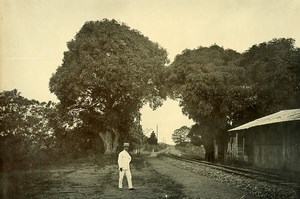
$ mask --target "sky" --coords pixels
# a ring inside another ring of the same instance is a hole
[[[101,20],[105,18],[110,19],[115,19],[126,24],[133,29],[137,29],[151,40],[158,43],[169,52],[169,60],[173,61],[175,56],[185,49],[192,49],[202,46],[206,47],[214,44],[240,52],[244,52],[253,45],[276,38],[292,38],[296,40],[296,46],[299,47],[300,37],[300,0],[294,0],[84,0],[0,0],[0,91],[16,89],[26,98],[42,101],[57,101],[56,95],[50,93],[48,86],[50,77],[62,63],[63,52],[67,50],[66,43],[74,37],[86,21]],[[194,123],[183,115],[177,101],[167,100],[162,107],[153,112],[147,105],[142,110],[142,125],[147,136],[158,127],[159,131],[159,140],[168,143],[172,143],[171,134],[183,125],[190,126]]]

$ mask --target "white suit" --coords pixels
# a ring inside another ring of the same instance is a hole
[[[124,150],[120,152],[118,157],[119,175],[119,188],[122,189],[123,179],[125,173],[127,180],[129,189],[133,188],[132,183],[132,178],[130,170],[130,165],[129,165],[131,160],[131,156],[129,154],[126,150]],[[122,171],[120,171],[120,168],[122,168]]]

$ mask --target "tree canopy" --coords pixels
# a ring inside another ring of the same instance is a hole
[[[188,140],[187,136],[190,131],[190,128],[186,126],[183,126],[178,129],[177,129],[173,132],[172,137],[173,142],[177,145],[179,145],[188,141]]]
[[[35,100],[30,100],[24,97],[16,89],[9,91],[3,91],[0,95],[0,113],[1,117],[0,122],[0,170],[2,167],[10,167],[10,165],[17,162],[23,166],[35,163],[46,157],[41,157],[43,150],[51,150],[54,146],[53,130],[49,124],[48,116],[48,112],[53,108],[54,104],[53,102],[43,102],[41,103]]]
[[[244,110],[243,115],[248,117],[247,120],[250,120],[270,114],[283,109],[298,108],[300,104],[300,49],[295,47],[295,41],[292,39],[287,39],[284,38],[280,39],[274,39],[268,42],[264,42],[257,45],[253,45],[250,49],[243,53],[239,65],[245,68],[247,74],[246,79],[247,84],[250,91],[252,102],[246,112]]]
[[[172,93],[173,97],[179,99],[184,113],[201,125],[213,126],[219,128],[226,128],[227,122],[226,116],[230,114],[233,108],[237,108],[240,102],[238,97],[236,95],[244,92],[244,88],[241,85],[241,80],[244,73],[243,68],[237,67],[235,64],[240,56],[240,54],[232,50],[225,50],[218,46],[215,45],[208,48],[203,47],[193,50],[186,50],[176,57],[174,61],[168,69],[167,85]]]
[[[151,145],[157,145],[158,144],[158,140],[154,131],[152,131],[152,134],[151,132],[149,139],[148,137],[147,142]]]
[[[300,103],[299,98],[300,80],[300,59],[299,48],[294,47],[294,39],[273,39],[271,41],[252,46],[249,50],[241,54],[229,49],[225,50],[217,45],[214,45],[208,48],[202,47],[192,50],[184,50],[181,54],[177,55],[174,61],[166,71],[166,87],[169,88],[170,94],[174,99],[179,99],[183,112],[197,123],[192,127],[189,135],[194,143],[198,145],[203,143],[206,149],[212,149],[212,140],[219,137],[223,140],[226,130],[233,127],[271,113],[284,109],[299,107]]]
[[[148,101],[153,108],[161,105],[162,101],[165,96],[160,83],[163,79],[162,72],[166,63],[168,62],[166,50],[153,42],[136,30],[131,29],[127,26],[116,21],[105,19],[101,21],[94,21],[86,22],[81,29],[76,35],[74,39],[68,42],[68,51],[64,53],[64,57],[62,65],[58,67],[56,73],[50,78],[50,91],[57,95],[65,111],[72,112],[73,117],[79,118],[83,125],[91,131],[99,134],[102,138],[107,152],[115,151],[119,142],[119,138],[126,136],[140,108]]]
[[[240,54],[230,49],[226,50],[216,45],[209,47],[200,47],[193,50],[185,50],[179,55],[177,55],[174,61],[167,70],[166,84],[171,92],[171,96],[180,100],[180,106],[182,107],[183,113],[187,115],[207,131],[209,132],[205,138],[209,140],[205,146],[207,153],[210,148],[213,148],[207,145],[212,145],[212,140],[228,127],[228,116],[237,109],[245,102],[240,100],[246,91],[241,81],[244,75],[244,71],[242,67],[237,67],[236,63],[240,57]]]

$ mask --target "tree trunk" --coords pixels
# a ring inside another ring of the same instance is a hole
[[[205,155],[205,159],[210,162],[213,162],[214,160],[214,148],[213,141],[211,141],[206,144],[204,144],[205,151],[206,151]]]
[[[115,131],[114,133],[115,135],[113,145],[113,152],[116,153],[119,145],[119,139],[120,135],[119,132]]]
[[[112,152],[112,137],[111,133],[107,132],[103,132],[99,133],[99,135],[101,138],[103,142],[104,146],[104,154],[111,154]]]
[[[118,143],[119,137],[119,133],[115,131],[110,132],[106,131],[107,132],[103,132],[99,133],[99,135],[103,141],[104,145],[104,154],[109,154],[116,153],[118,145],[120,144]]]

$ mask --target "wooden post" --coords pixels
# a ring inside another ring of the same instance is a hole
[[[243,147],[242,148],[243,152],[242,150],[243,159],[241,160],[245,161],[245,157],[244,159],[245,155],[245,138],[243,138]]]
[[[287,158],[286,154],[287,142],[286,134],[284,131],[282,134],[282,142],[283,140],[282,147],[282,165],[283,163],[282,167],[285,168],[286,168]]]
[[[239,159],[238,148],[238,133],[236,133],[236,152],[235,150],[236,154],[236,158]]]
[[[218,145],[216,141],[216,139],[214,139],[214,157],[217,162],[218,160]]]
[[[158,123],[156,127],[157,137],[157,143],[159,143],[159,137],[158,139],[159,134],[158,129]]]

